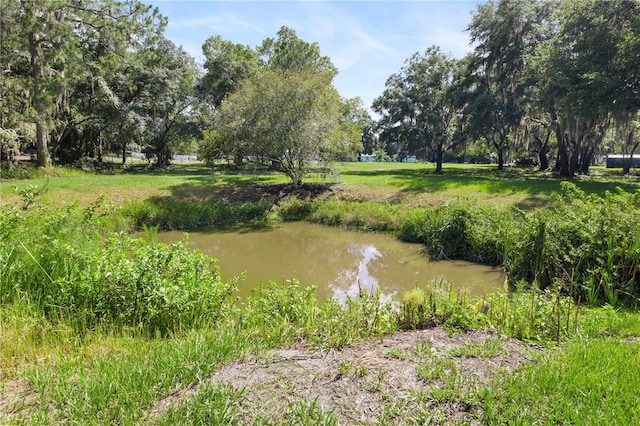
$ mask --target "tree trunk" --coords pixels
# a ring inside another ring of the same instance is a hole
[[[551,118],[551,122],[556,136],[558,147],[558,153],[556,167],[561,177],[572,177],[569,168],[569,159],[567,149],[567,142],[564,133],[563,125],[558,122],[558,118],[553,105],[550,105],[549,111]]]
[[[546,142],[543,146],[542,144],[541,147],[538,153],[539,161],[539,170],[542,171],[546,170],[549,168],[549,164],[547,156],[547,145]]]
[[[98,134],[98,138],[97,155],[98,161],[101,165],[103,162],[103,145],[102,130],[99,130]]]
[[[442,164],[443,162],[443,151],[442,144],[438,143],[437,142],[436,149],[436,166],[435,173],[438,174],[442,174],[443,172]]]
[[[545,130],[545,136],[543,140],[539,135],[533,136],[538,146],[539,171],[544,171],[549,168],[549,164],[548,160],[547,155],[549,151],[549,142],[551,134],[551,130]]]
[[[236,168],[241,168],[243,164],[243,157],[242,153],[236,152],[234,156],[234,164]]]
[[[623,169],[622,171],[623,175],[628,175],[630,172],[630,162],[632,161],[625,159],[623,159]]]
[[[30,58],[32,85],[33,92],[32,97],[35,111],[37,116],[35,120],[36,130],[36,144],[37,166],[44,167],[50,165],[50,158],[48,150],[47,135],[45,126],[46,114],[43,97],[43,88],[41,87],[42,71],[41,67],[39,63],[40,55],[38,48],[38,36],[32,32],[28,36],[29,40]]]
[[[504,169],[504,145],[501,143],[496,143],[494,140],[493,144],[496,150],[498,158],[498,170],[501,171]]]
[[[40,167],[45,167],[50,165],[51,163],[48,150],[47,141],[47,135],[45,127],[43,123],[39,119],[36,123],[36,147],[37,165]]]

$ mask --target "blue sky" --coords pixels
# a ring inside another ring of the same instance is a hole
[[[255,47],[268,37],[275,37],[280,27],[287,26],[295,30],[298,36],[308,42],[317,42],[323,55],[329,56],[340,72],[333,83],[343,97],[360,96],[368,109],[371,102],[383,92],[387,78],[401,68],[408,57],[435,44],[455,57],[461,57],[471,49],[467,27],[479,1],[268,1],[148,0],[144,2],[154,6],[170,20],[165,35],[197,58],[201,58],[201,45],[208,37],[218,34],[224,39]]]

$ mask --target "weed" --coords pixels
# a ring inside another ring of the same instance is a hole
[[[491,358],[504,355],[506,351],[503,341],[499,339],[490,337],[485,339],[480,343],[472,342],[465,343],[462,347],[456,347],[449,350],[449,355],[456,357]]]
[[[355,370],[354,374],[356,379],[360,379],[364,377],[368,374],[368,368],[367,366],[363,364],[364,365],[359,365]]]
[[[324,425],[328,426],[333,425],[337,425],[337,421],[332,412],[325,413],[318,404],[317,397],[310,402],[302,401],[295,403],[289,405],[289,410],[286,416],[286,423],[308,426]]]
[[[175,406],[169,408],[168,412],[154,423],[158,425],[172,425],[188,423],[192,425],[202,425],[202,426],[215,424],[236,425],[242,424],[239,410],[239,406],[243,398],[244,390],[237,390],[229,386],[214,386],[207,384],[200,387],[197,394],[192,398],[181,401]]]
[[[399,348],[391,347],[390,348],[386,348],[383,352],[385,356],[396,359],[401,360],[405,360],[409,359],[410,355],[404,350]]]

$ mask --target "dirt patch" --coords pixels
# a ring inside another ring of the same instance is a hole
[[[531,359],[532,348],[518,341],[504,338],[490,332],[475,331],[450,335],[442,328],[399,333],[381,339],[373,339],[342,350],[311,351],[298,348],[274,351],[261,358],[230,364],[220,369],[208,379],[160,401],[151,409],[150,418],[158,417],[171,406],[196,394],[202,383],[245,389],[239,409],[242,422],[249,424],[266,419],[273,421],[285,419],[292,406],[312,403],[324,413],[330,413],[339,424],[367,424],[371,423],[404,424],[410,419],[422,423],[428,420],[440,423],[479,423],[481,414],[474,398],[475,392],[486,384],[496,371],[512,371]]]
[[[12,379],[0,384],[0,423],[6,420],[17,418],[35,406],[37,398],[37,393],[24,381],[16,379]]]

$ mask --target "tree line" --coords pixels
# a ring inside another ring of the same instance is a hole
[[[71,164],[88,159],[100,163],[105,153],[118,152],[124,162],[131,151],[143,152],[160,166],[169,164],[173,151],[196,152],[209,163],[224,159],[240,167],[248,161],[284,173],[298,184],[311,166],[336,159],[350,159],[363,152],[402,157],[412,154],[435,162],[439,173],[445,160],[476,152],[491,152],[501,169],[509,158],[534,155],[541,170],[549,168],[551,158],[562,177],[586,172],[599,154],[616,151],[630,158],[640,145],[640,0],[494,0],[478,5],[468,29],[474,51],[458,60],[434,45],[409,57],[402,68],[388,78],[384,91],[371,105],[380,118],[373,121],[359,98],[343,99],[332,84],[338,70],[316,43],[307,43],[286,27],[254,48],[213,36],[204,41],[202,66],[162,34],[167,21],[157,10],[136,0],[3,0],[0,18],[0,99],[0,159],[9,160],[26,147],[33,149],[38,165]]]
[[[435,46],[410,57],[400,71],[387,80],[384,93],[374,101],[373,109],[381,115],[379,126],[380,144],[390,151],[403,155],[421,153],[437,162],[436,172],[441,172],[444,153],[457,157],[466,150],[482,145],[496,156],[499,170],[503,168],[506,155],[536,155],[541,170],[548,169],[550,156],[556,159],[555,168],[562,177],[588,172],[597,155],[610,152],[623,153],[626,157],[624,171],[628,173],[632,156],[637,150],[640,139],[640,2],[636,0],[535,0],[499,0],[478,5],[468,29],[475,50],[462,59],[454,59]]]

